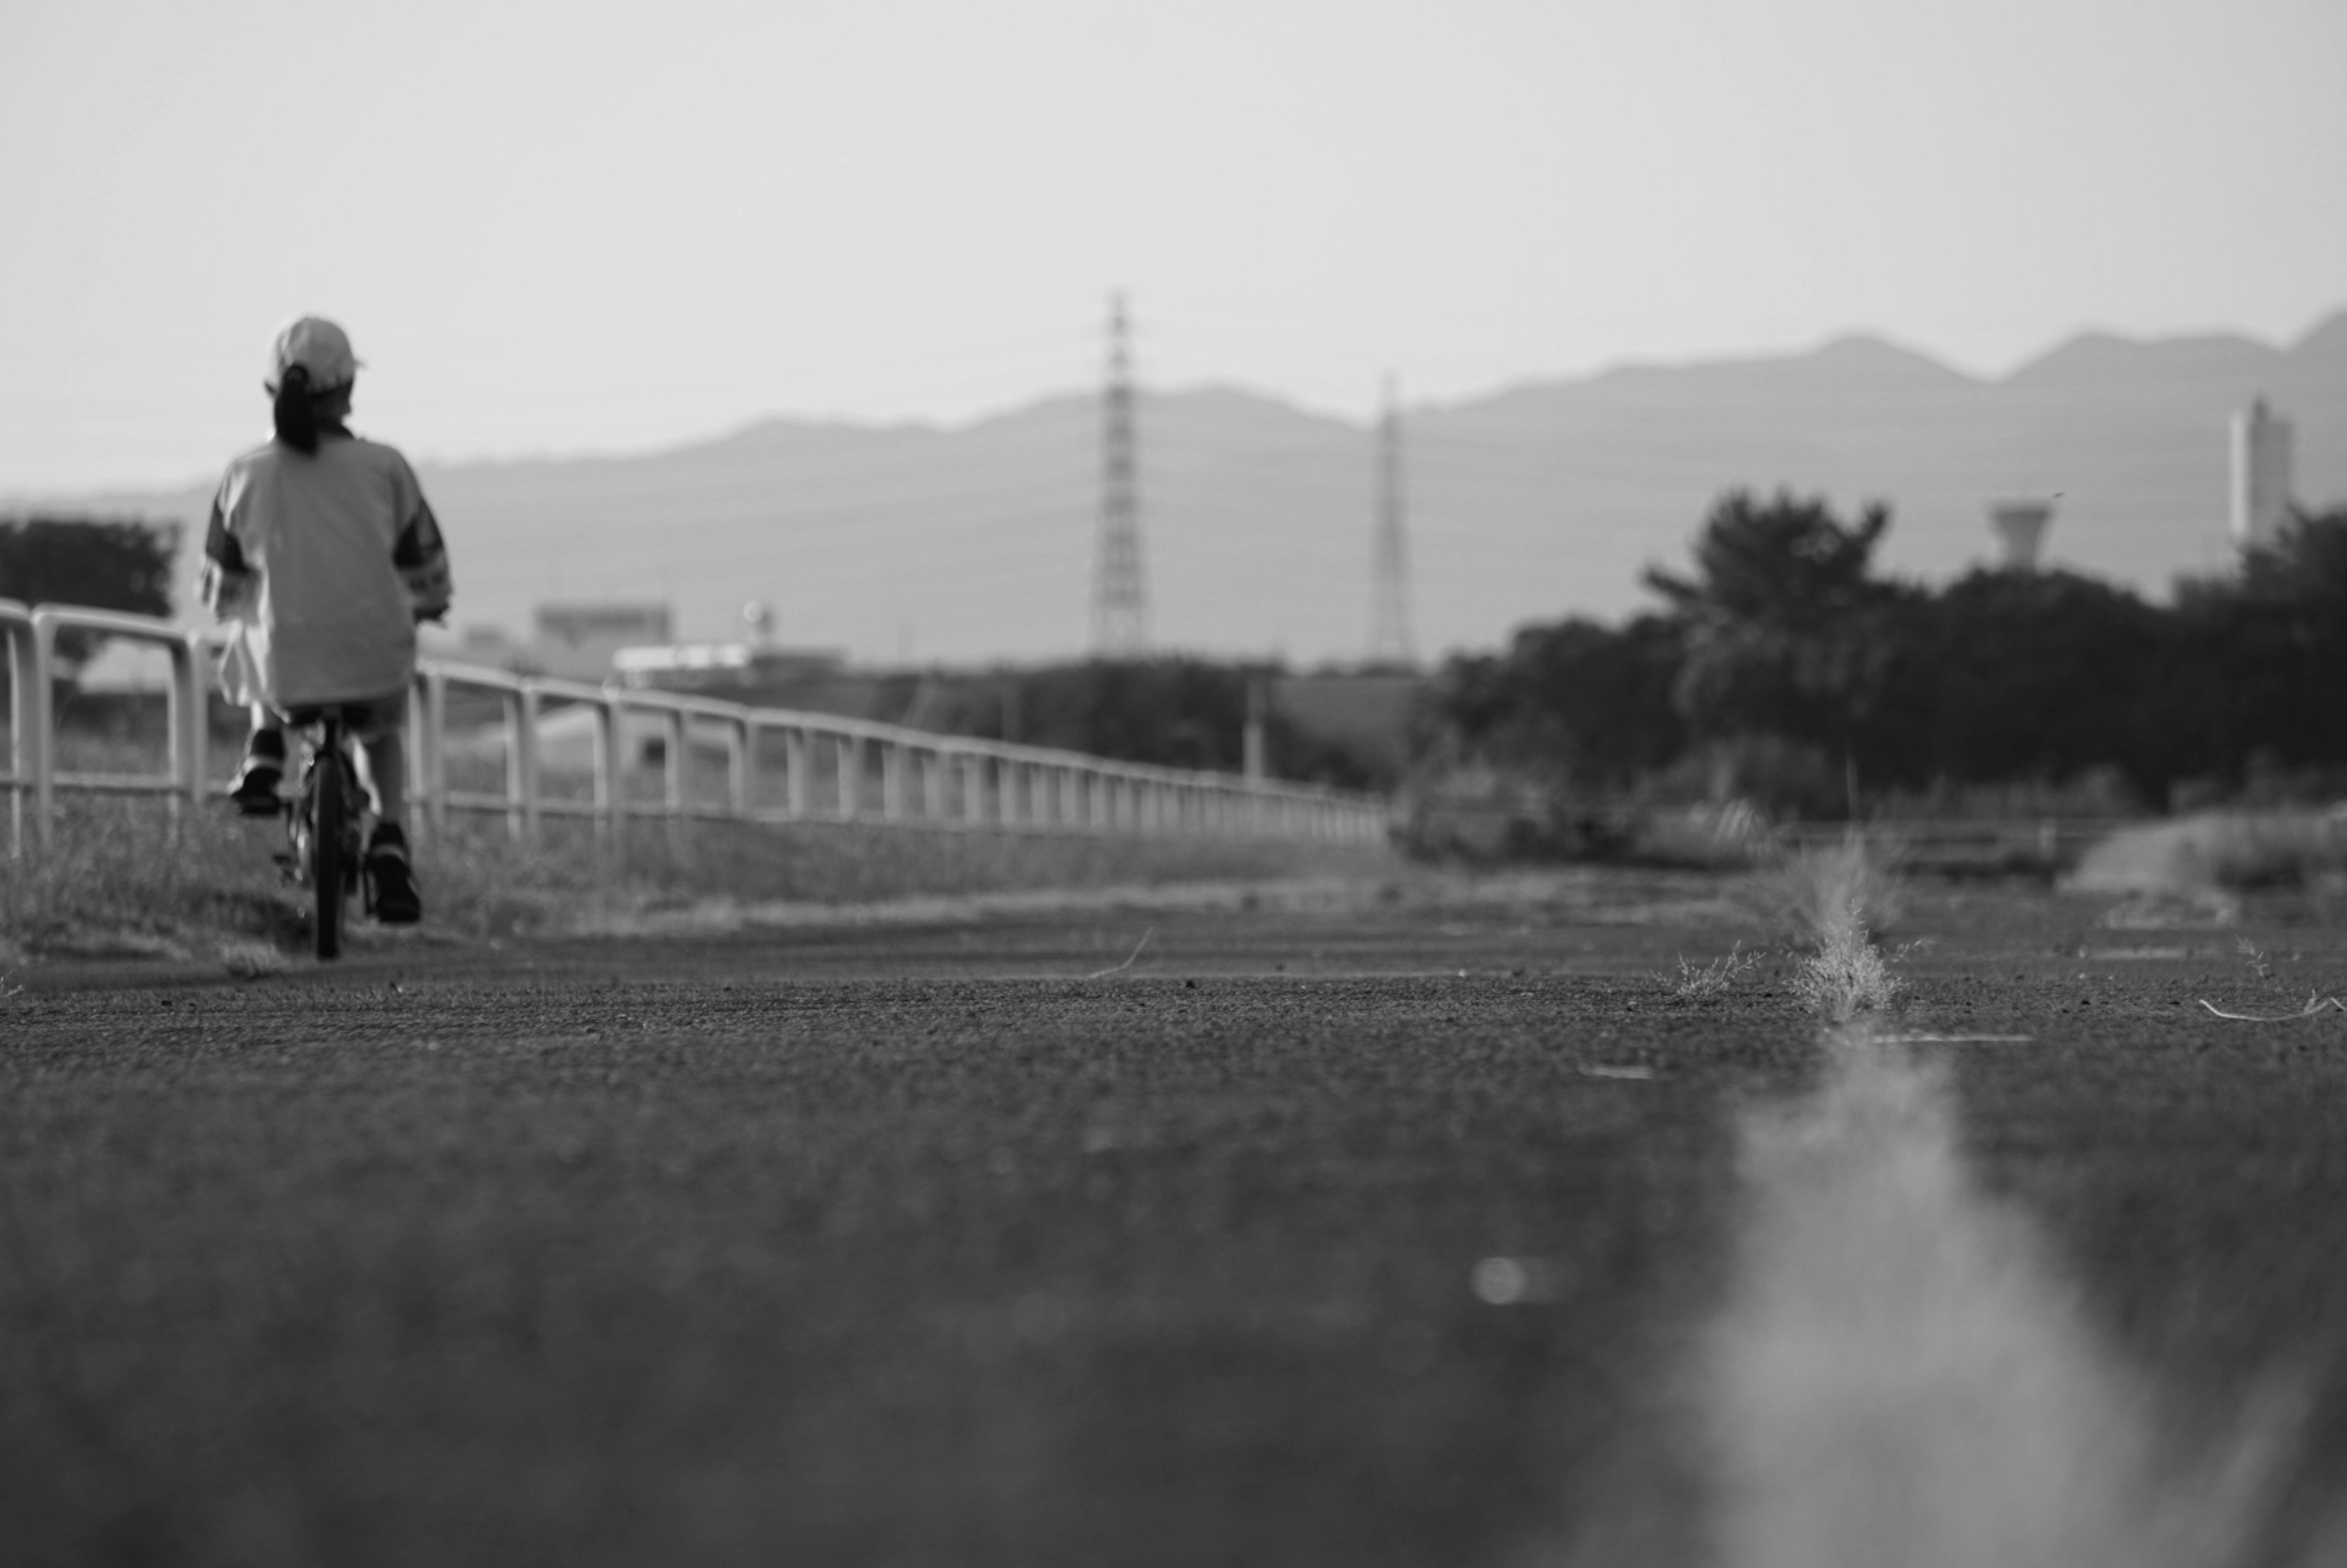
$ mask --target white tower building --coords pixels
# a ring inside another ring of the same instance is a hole
[[[2292,502],[2293,431],[2291,422],[2270,413],[2260,397],[2246,410],[2236,413],[2230,420],[2231,487],[2229,528],[2235,545],[2246,548],[2269,545],[2287,518]]]

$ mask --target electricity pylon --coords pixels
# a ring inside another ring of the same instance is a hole
[[[1101,524],[1096,561],[1092,643],[1096,655],[1113,658],[1138,657],[1147,645],[1147,607],[1141,539],[1137,468],[1137,444],[1128,319],[1122,294],[1112,295],[1106,376],[1102,397],[1102,482]]]
[[[1387,376],[1378,436],[1378,466],[1369,656],[1373,663],[1408,666],[1416,661],[1409,610],[1406,506],[1403,487],[1400,416],[1394,379]]]

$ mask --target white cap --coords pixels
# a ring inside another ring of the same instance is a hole
[[[304,316],[286,326],[274,339],[266,385],[274,394],[285,373],[297,364],[306,369],[313,391],[323,391],[351,384],[361,363],[355,358],[346,333],[340,326],[323,318]]]

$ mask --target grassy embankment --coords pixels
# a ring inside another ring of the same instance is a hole
[[[611,856],[577,819],[548,820],[535,849],[516,844],[494,817],[473,817],[439,835],[417,832],[415,856],[428,907],[425,936],[475,939],[619,927],[649,916],[762,904],[856,906],[914,897],[1358,874],[1389,866],[1383,852],[1230,840],[1134,839],[997,832],[934,831],[826,823],[774,826],[712,822],[630,824],[624,855]],[[50,850],[0,866],[0,962],[36,957],[153,954],[260,966],[308,942],[302,890],[289,886],[271,856],[283,845],[276,821],[238,819],[224,807],[173,821],[159,801],[65,794]],[[67,769],[128,772],[160,764],[133,746],[67,736]],[[458,787],[491,789],[500,776],[496,761],[458,764]],[[656,773],[630,781],[633,798],[657,798]],[[375,933],[363,922],[354,938],[364,946]]]
[[[2086,853],[2072,882],[2080,891],[2112,892],[2241,893],[2280,890],[2304,892],[2321,904],[2347,907],[2347,814],[2298,809],[2255,812],[2210,812],[2123,829]]]

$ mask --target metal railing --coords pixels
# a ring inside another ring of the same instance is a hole
[[[1158,836],[1255,837],[1360,845],[1384,841],[1389,808],[1383,799],[1313,786],[1116,762],[1070,752],[938,734],[861,720],[742,704],[691,694],[527,676],[422,660],[411,690],[408,764],[412,812],[428,832],[464,814],[500,815],[517,841],[536,843],[548,817],[586,818],[611,853],[622,851],[628,820],[866,823],[901,828]],[[0,626],[13,670],[12,747],[0,787],[9,794],[12,853],[46,842],[60,790],[159,794],[175,815],[216,794],[204,755],[211,633],[145,617],[65,606],[27,607],[0,599]],[[74,773],[57,769],[53,702],[56,634],[81,630],[161,647],[171,656],[167,769],[162,774]],[[649,799],[631,790],[630,742],[658,741],[659,792]],[[502,788],[482,788],[453,764],[481,761],[492,750],[502,758]],[[548,753],[572,727],[584,727],[583,766],[549,767]],[[470,732],[454,727],[459,708],[496,716]]]

